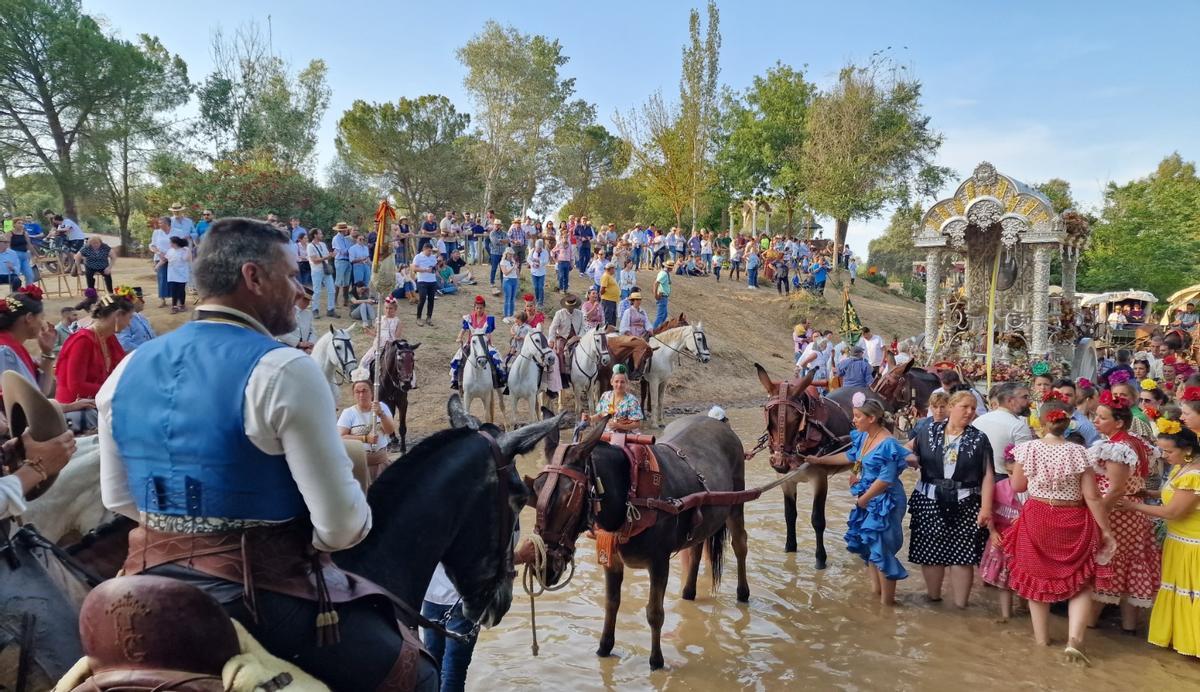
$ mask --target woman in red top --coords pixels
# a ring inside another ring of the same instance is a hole
[[[524,308],[527,318],[527,324],[530,328],[542,330],[542,325],[545,321],[545,314],[538,308],[535,298],[532,294],[526,294],[523,296],[525,304]]]
[[[60,351],[56,373],[58,382],[55,397],[60,403],[68,404],[81,400],[93,400],[104,382],[126,354],[115,335],[130,324],[134,310],[132,289],[123,286],[100,300],[92,310],[93,323],[73,334],[65,341]],[[81,411],[85,415],[66,416],[77,432],[94,429],[95,425],[95,411]]]

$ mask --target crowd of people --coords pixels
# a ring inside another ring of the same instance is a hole
[[[877,401],[856,394],[850,448],[841,454],[808,459],[811,463],[852,467],[850,483],[855,505],[848,519],[847,548],[865,561],[874,591],[885,605],[894,602],[896,581],[909,576],[898,555],[905,542],[903,518],[908,513],[908,562],[920,566],[928,601],[942,601],[947,574],[953,604],[965,609],[976,578],[999,591],[1003,619],[1011,618],[1016,597],[1027,601],[1036,643],[1049,644],[1048,614],[1057,603],[1068,617],[1067,656],[1087,662],[1082,646],[1086,630],[1100,625],[1109,606],[1121,631],[1141,637],[1148,620],[1148,641],[1190,656],[1200,656],[1200,441],[1200,376],[1191,365],[1179,335],[1158,335],[1141,351],[1118,350],[1114,359],[1102,359],[1099,380],[1071,379],[1044,362],[1034,363],[1028,382],[999,382],[983,397],[951,367],[940,371],[940,388],[931,393],[927,412],[901,440],[893,434],[892,417]],[[864,351],[888,350],[866,331],[837,367],[847,382],[868,386],[876,367],[862,358]],[[818,350],[828,348],[828,335],[814,335]],[[810,358],[801,358],[805,373],[821,366]],[[911,492],[905,491],[906,475],[914,475]]]

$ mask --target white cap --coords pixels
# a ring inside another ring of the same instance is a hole
[[[368,369],[364,368],[357,368],[351,372],[351,383],[355,384],[359,382],[366,382],[370,381],[370,373]]]
[[[725,410],[721,407],[715,404],[709,411],[707,415],[709,417],[719,421],[725,420],[727,418]]]

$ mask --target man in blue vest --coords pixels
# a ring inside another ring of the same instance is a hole
[[[303,291],[288,233],[258,220],[231,218],[213,222],[200,248],[193,279],[202,299],[195,320],[138,348],[121,362],[96,396],[100,419],[102,496],[105,507],[141,522],[131,534],[125,573],[166,576],[189,582],[213,596],[274,654],[296,663],[337,690],[392,689],[412,685],[416,651],[397,625],[390,606],[375,586],[360,580],[352,587],[323,554],[357,545],[371,529],[371,512],[333,422],[334,402],[327,384],[312,358],[273,339],[295,328],[294,304]]]

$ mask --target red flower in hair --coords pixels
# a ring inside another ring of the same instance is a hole
[[[19,291],[17,292],[25,294],[34,299],[40,301],[43,299],[43,292],[40,286],[33,284],[29,284],[17,290]]]
[[[1067,395],[1057,390],[1050,389],[1046,392],[1043,398],[1043,402],[1058,401],[1069,405],[1072,403]]]
[[[7,300],[0,300],[0,313],[5,313],[9,312],[9,306]]]
[[[1054,423],[1068,419],[1068,414],[1064,411],[1060,409],[1056,409],[1049,412],[1044,416],[1045,422]]]
[[[1111,390],[1105,390],[1100,394],[1099,401],[1100,404],[1110,408],[1121,409],[1126,409],[1130,406],[1128,398],[1122,395],[1113,395]],[[1197,398],[1200,399],[1200,388],[1197,388]]]
[[[1146,405],[1142,407],[1143,411],[1149,419],[1153,420],[1159,418],[1159,412],[1156,407],[1150,405]]]
[[[1184,389],[1181,399],[1183,401],[1200,401],[1200,386],[1189,386]]]

